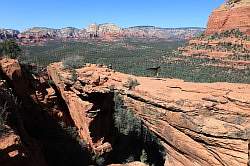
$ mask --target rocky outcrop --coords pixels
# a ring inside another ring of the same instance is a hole
[[[11,166],[26,165],[30,165],[28,161],[28,160],[25,148],[22,144],[21,141],[20,137],[14,133],[13,132],[8,133],[3,136],[0,137],[0,164],[3,166]]]
[[[241,0],[231,3],[227,3],[222,5],[222,6],[215,10],[213,12],[209,18],[208,24],[206,32],[207,35],[213,34],[217,32],[219,33],[228,30],[235,29],[239,29],[243,32],[249,35],[250,35],[250,1],[248,0]]]
[[[88,34],[89,38],[98,38],[106,40],[113,40],[117,39],[121,36],[122,32],[122,28],[114,24],[110,23],[106,23],[104,24],[92,24],[87,27],[86,31]]]
[[[1,40],[12,39],[17,39],[18,37],[18,35],[20,32],[16,30],[8,29],[0,29],[0,42]]]
[[[60,92],[68,107],[73,120],[82,138],[88,143],[93,150],[98,149],[103,153],[108,152],[111,148],[106,135],[103,133],[109,133],[109,126],[105,126],[108,122],[110,106],[103,109],[100,105],[101,100],[111,106],[111,101],[106,98],[115,91],[123,97],[125,105],[133,111],[135,115],[143,121],[144,125],[156,134],[164,147],[166,152],[165,165],[206,166],[234,165],[243,166],[247,165],[248,160],[248,150],[250,131],[250,85],[244,84],[216,83],[194,83],[173,79],[160,79],[140,77],[119,73],[104,67],[99,67],[96,65],[87,65],[86,67],[76,70],[77,76],[77,80],[71,81],[71,71],[63,69],[62,63],[53,63],[48,68],[48,73]],[[133,89],[128,89],[124,85],[128,80],[128,78],[135,78],[141,84]],[[101,150],[101,147],[108,147]],[[94,124],[95,131],[92,130]],[[99,121],[95,118],[99,118],[101,114]],[[98,135],[96,131],[99,131]]]
[[[28,90],[29,88],[30,90],[28,81],[23,78],[23,75],[20,64],[19,64],[18,60],[13,59],[3,58],[4,59],[0,59],[0,69],[3,74],[11,81],[12,81],[13,85],[12,85],[15,90],[16,94],[20,96],[25,97],[29,94]]]
[[[71,79],[72,75],[66,71],[56,69],[57,67],[53,65],[48,67],[48,74],[54,82],[59,90],[62,97],[67,105],[72,119],[75,125],[78,129],[80,137],[87,143],[89,148],[95,153],[100,155],[106,152],[110,152],[112,149],[110,142],[104,142],[104,140],[108,139],[108,136],[112,130],[111,122],[112,116],[112,105],[107,103],[112,103],[112,96],[108,90],[97,91],[97,96],[96,101],[92,101],[90,97],[89,99],[86,91],[86,94],[78,92],[79,88],[81,88],[82,84],[85,84],[85,80],[79,81],[75,84],[75,88],[71,90],[68,89],[73,83]],[[95,119],[97,113],[101,112],[99,111],[104,111],[105,117],[101,117],[102,123],[98,124],[92,124],[99,120]],[[99,79],[100,79],[98,75],[94,75],[93,84],[99,84]],[[97,129],[94,125],[101,125],[104,129]],[[91,134],[90,128],[94,128],[93,129]],[[86,97],[86,101],[81,99]],[[95,102],[98,105],[94,105]]]
[[[197,37],[190,40],[186,47],[178,49],[183,53],[184,56],[191,56],[195,58],[206,58],[215,59],[219,60],[215,66],[231,68],[239,69],[244,70],[248,68],[250,63],[249,58],[250,51],[249,47],[250,35],[250,0],[238,0],[236,1],[228,1],[220,7],[213,12],[209,18],[208,24],[205,33]]]
[[[61,38],[79,38],[79,36],[80,30],[76,28],[71,27],[68,27],[60,29],[58,37]]]
[[[26,131],[24,128],[23,120],[20,115],[20,110],[18,98],[14,95],[14,91],[8,85],[8,81],[4,80],[0,80],[0,121],[1,119],[0,126],[0,166],[17,166],[22,165],[33,166],[31,165],[47,166],[41,153],[40,148],[37,143],[28,136]],[[2,75],[2,70],[1,73]]]

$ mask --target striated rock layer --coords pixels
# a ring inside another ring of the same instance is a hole
[[[48,73],[60,92],[68,107],[73,120],[81,136],[96,153],[97,148],[101,154],[107,152],[112,148],[107,137],[104,133],[109,133],[109,129],[105,125],[109,116],[108,107],[96,111],[97,101],[106,101],[106,105],[113,105],[102,95],[112,93],[116,90],[123,98],[125,103],[130,109],[134,111],[135,115],[143,121],[144,125],[156,134],[165,148],[166,154],[165,166],[220,166],[229,165],[246,166],[248,161],[248,140],[250,133],[250,85],[246,84],[216,83],[194,83],[173,79],[159,79],[133,76],[116,72],[105,67],[99,67],[95,65],[87,65],[86,67],[76,70],[77,75],[77,79],[72,82],[71,75],[71,71],[63,69],[62,63],[55,63],[48,66]],[[131,91],[123,85],[130,77],[135,78],[141,84]],[[103,125],[94,124],[96,131],[92,130],[94,121],[97,121],[98,114],[102,115],[99,122]],[[96,116],[90,116],[90,113],[96,113]],[[98,130],[100,134],[93,134]],[[91,101],[89,96],[94,96]],[[100,132],[104,130],[107,132]]]
[[[250,35],[250,1],[248,0],[240,0],[239,2],[231,4],[232,5],[226,4],[224,4],[219,8],[213,11],[213,12],[209,18],[207,29],[205,33],[209,35],[209,34],[213,34],[217,32],[222,32],[227,30],[236,29],[240,29],[240,31],[244,32],[249,35]]]

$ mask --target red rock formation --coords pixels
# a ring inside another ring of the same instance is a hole
[[[0,128],[0,166],[15,166],[24,165],[31,166],[36,165],[41,166],[45,166],[46,164],[41,153],[40,148],[27,134],[24,128],[23,122],[20,115],[20,108],[17,103],[13,90],[8,86],[8,81],[0,80],[0,109],[3,109],[4,111],[0,110],[1,116],[2,117],[4,112],[7,117],[3,125],[1,121]],[[1,64],[0,66],[3,67],[11,66],[16,67],[9,71],[7,67],[4,71],[8,71],[9,76],[13,79],[11,72],[16,71],[14,70],[20,71],[20,69],[16,63],[12,64],[10,63],[6,66]],[[9,121],[10,117],[15,117],[15,122]],[[11,60],[7,61],[11,63]],[[12,62],[16,62],[14,59]],[[9,126],[5,125],[8,124]]]
[[[250,1],[248,0],[241,0],[240,2],[230,5],[225,4],[223,5],[219,8],[213,11],[213,12],[209,18],[209,19],[206,32],[205,32],[207,35],[217,33],[215,32],[220,32],[233,29],[239,29],[243,32],[248,33],[246,34],[250,35]]]
[[[79,97],[97,93],[96,97],[103,93],[110,93],[113,88],[123,96],[125,104],[143,121],[146,126],[158,136],[166,151],[166,166],[220,166],[229,165],[246,166],[248,159],[248,139],[250,135],[250,85],[244,84],[216,83],[193,83],[172,79],[159,79],[140,77],[136,77],[112,71],[104,67],[98,67],[94,64],[81,69],[77,69],[78,77],[77,81],[70,84],[67,83],[70,76],[70,71],[63,70],[62,63],[54,63],[48,67],[49,74],[60,91],[68,106],[72,118],[79,130],[80,135],[91,145],[93,144],[91,133],[89,127],[90,122],[95,120],[95,117],[88,117],[88,112],[95,103],[88,101],[83,97]],[[129,77],[136,78],[140,84],[132,91],[123,86]],[[98,75],[98,82],[95,81]]]
[[[78,84],[75,84],[75,88],[72,89],[72,91],[67,89],[71,86],[65,82],[70,82],[71,73],[68,71],[58,70],[56,65],[50,65],[48,68],[48,73],[51,78],[52,78],[61,94],[62,97],[65,101],[68,107],[71,116],[76,126],[79,130],[79,134],[81,137],[95,153],[99,154],[103,154],[104,152],[108,152],[112,150],[112,148],[109,142],[103,142],[104,138],[105,137],[95,138],[91,137],[91,135],[95,132],[94,130],[92,134],[90,131],[90,127],[93,122],[95,118],[94,113],[99,111],[97,110],[93,110],[93,105],[94,104],[89,101],[85,101],[83,100],[78,96],[82,93],[78,92],[85,80],[81,80],[76,83]],[[99,79],[98,75],[93,75],[92,81],[94,81],[91,83],[98,85],[99,81],[96,80],[100,80]],[[107,123],[105,124],[109,124],[111,116],[110,118],[106,118]],[[103,132],[109,133],[109,129],[108,128]],[[99,91],[100,93],[105,94],[105,91]],[[102,124],[100,124],[104,127],[106,125]],[[83,95],[81,96],[86,96],[86,94],[82,94]],[[103,137],[106,134],[104,133]],[[110,113],[106,113],[107,115]]]
[[[0,154],[1,154],[0,158],[0,162],[1,166],[11,166],[26,165],[30,165],[27,158],[24,146],[22,145],[21,140],[19,136],[12,132],[13,133],[8,133],[0,138]]]
[[[213,12],[209,18],[207,28],[204,34],[194,39],[190,40],[188,45],[184,48],[178,48],[185,56],[196,56],[196,58],[202,58],[206,57],[216,59],[220,59],[222,63],[217,65],[223,66],[225,62],[228,63],[227,59],[235,59],[234,63],[231,63],[228,67],[240,69],[246,69],[249,62],[250,61],[246,58],[250,52],[249,46],[250,24],[250,0],[240,0],[236,1],[231,1],[224,4]],[[246,63],[244,65],[236,62],[243,59]]]

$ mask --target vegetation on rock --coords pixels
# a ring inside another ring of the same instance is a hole
[[[1,88],[0,89],[0,136],[8,132],[9,129],[5,126],[9,124],[8,123],[10,116],[13,116],[16,112],[16,111],[20,106],[20,105],[17,99],[14,95],[10,89],[6,88],[7,89]]]
[[[227,0],[226,3],[226,4],[230,5],[241,1],[242,0]]]
[[[138,119],[134,113],[128,107],[124,105],[124,102],[121,95],[119,95],[115,92],[114,100],[115,104],[114,121],[115,126],[118,131],[118,136],[115,137],[118,139],[119,144],[115,144],[115,149],[114,150],[116,161],[119,160],[124,162],[139,161],[143,162],[150,165],[156,165],[163,166],[164,164],[165,151],[159,140],[155,134],[154,134],[144,125],[142,120]],[[119,156],[117,152],[122,152],[123,156]]]
[[[67,69],[76,69],[80,68],[84,66],[86,62],[85,63],[85,58],[83,57],[78,56],[74,56],[72,57],[68,57],[62,60],[64,68]]]

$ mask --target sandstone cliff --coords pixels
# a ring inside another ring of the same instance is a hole
[[[166,152],[165,165],[202,166],[217,166],[232,165],[243,166],[247,165],[248,160],[248,141],[250,133],[250,90],[250,85],[244,84],[216,83],[193,83],[172,79],[159,79],[140,77],[136,77],[116,72],[105,67],[98,67],[95,65],[87,65],[86,67],[76,70],[77,74],[77,79],[72,82],[71,75],[71,71],[63,69],[62,63],[55,63],[48,66],[48,73],[60,92],[68,107],[71,116],[76,126],[79,130],[79,134],[96,153],[104,153],[109,152],[112,148],[108,138],[109,128],[111,126],[106,118],[110,118],[111,111],[109,106],[112,105],[110,99],[113,90],[120,93],[123,97],[125,103],[135,114],[139,118],[144,122],[144,125],[156,134],[164,147]],[[137,79],[140,84],[134,90],[130,90],[123,85],[129,77]],[[97,120],[98,115],[101,114],[101,118]]]
[[[249,68],[250,60],[249,62],[250,48],[250,0],[239,0],[237,1],[228,1],[217,9],[215,9],[209,18],[208,24],[205,33],[198,37],[194,38],[190,40],[186,47],[178,49],[183,53],[184,56],[190,56],[203,59],[204,58],[216,59],[220,62],[215,66],[240,69],[245,69]]]
[[[209,18],[206,34],[212,34],[218,32],[222,32],[227,30],[236,29],[240,29],[240,31],[244,32],[249,35],[250,35],[250,1],[248,0],[239,0],[241,1],[237,1],[234,3],[227,3],[222,5],[222,6],[215,10],[213,12]]]
[[[133,27],[125,28],[122,35],[126,37],[136,38],[155,39],[153,38],[157,39],[178,40],[187,40],[197,36],[201,34],[204,30],[203,28],[195,28],[189,27],[191,28],[162,28],[151,26],[135,26],[137,27]]]
[[[21,165],[34,166],[32,165],[46,166],[43,156],[37,143],[35,143],[33,139],[31,139],[24,127],[23,120],[21,117],[20,112],[21,111],[18,99],[15,95],[13,90],[8,85],[8,81],[4,80],[0,80],[0,166],[17,166]],[[8,72],[10,77],[11,72],[20,71],[20,68],[13,68],[13,70],[4,70]],[[12,61],[12,63],[17,64],[16,61]],[[18,67],[20,65],[12,65],[13,67],[16,66]],[[2,68],[2,60],[1,63],[0,68]],[[15,74],[11,75],[14,76]]]

